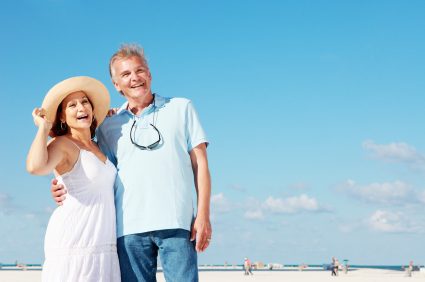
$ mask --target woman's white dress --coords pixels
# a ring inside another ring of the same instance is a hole
[[[62,206],[57,207],[50,218],[45,237],[45,260],[42,273],[42,281],[82,281],[86,282],[97,281],[120,281],[120,272],[116,246],[116,221],[113,186],[116,174],[116,167],[108,160],[104,163],[91,152],[81,149],[79,157],[72,170],[57,177],[59,183],[63,184],[67,190],[66,198]]]

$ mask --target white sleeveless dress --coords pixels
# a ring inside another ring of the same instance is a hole
[[[56,208],[49,221],[45,237],[45,260],[42,273],[42,281],[47,282],[77,281],[92,282],[108,281],[115,282],[120,281],[120,272],[116,246],[116,221],[113,186],[116,175],[116,167],[108,160],[104,163],[91,152],[80,149],[79,157],[71,171],[57,177],[59,183],[63,184],[68,192],[62,206]]]

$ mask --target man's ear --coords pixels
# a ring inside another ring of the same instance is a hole
[[[118,92],[121,92],[121,88],[119,87],[118,83],[115,82],[113,78],[111,78],[111,80],[115,88]]]

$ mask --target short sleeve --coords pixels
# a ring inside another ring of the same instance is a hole
[[[186,112],[186,127],[188,151],[189,152],[194,148],[200,144],[205,143],[207,147],[209,143],[204,130],[201,124],[197,113],[191,101],[189,101],[187,105]]]

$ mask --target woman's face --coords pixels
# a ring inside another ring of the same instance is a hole
[[[88,98],[84,92],[80,91],[69,94],[61,103],[62,109],[61,122],[66,122],[69,128],[79,129],[83,129],[85,128],[89,129],[92,123],[93,117],[93,109],[91,104]]]

